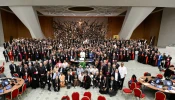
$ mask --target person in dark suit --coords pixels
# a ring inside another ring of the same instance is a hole
[[[24,67],[22,66],[22,62],[19,62],[18,68],[18,72],[19,78],[22,78],[23,77],[25,73],[24,72]]]
[[[175,74],[174,70],[174,68],[175,70],[174,65],[171,65],[170,67],[165,70],[164,76],[166,79],[170,79],[172,76],[173,75]]]
[[[15,63],[14,65],[14,61],[11,61],[11,64],[9,65],[11,76],[14,77],[13,74],[18,72],[18,67],[17,67]]]
[[[88,76],[88,72],[85,72],[84,78],[83,81],[84,82],[83,85],[85,86],[82,86],[86,89],[89,89],[91,84],[91,79],[89,75]]]
[[[56,77],[53,81],[54,90],[55,92],[59,92],[60,88],[60,80],[58,76],[56,76]]]
[[[112,68],[111,67],[111,63],[109,61],[107,66],[105,66],[104,73],[105,76],[109,75],[109,78],[111,76]]]
[[[5,58],[6,62],[8,62],[8,51],[5,49],[3,52],[3,54]]]
[[[99,80],[99,73],[97,71],[93,77],[93,88],[98,86]]]
[[[38,68],[40,79],[40,87],[44,89],[45,87],[46,82],[44,81],[46,78],[46,72],[45,67],[43,67],[42,63],[40,63],[40,67]]]
[[[31,85],[33,89],[35,89],[39,87],[39,72],[37,66],[33,66],[35,67],[32,67],[32,72],[31,70],[32,74],[32,81]]]
[[[71,76],[69,71],[68,70],[65,80],[66,80],[66,84],[68,89],[72,86],[73,82],[72,74]]]
[[[55,66],[57,62],[56,58],[57,57],[53,56],[52,63],[53,66]]]
[[[114,77],[115,76],[111,76],[111,79],[109,83],[109,93],[110,97],[115,96],[117,92],[116,80],[115,82]]]
[[[52,77],[52,73],[51,73],[48,71],[47,73],[45,82],[46,82],[48,86],[48,90],[51,91],[50,86],[51,88],[51,83],[52,79],[51,81]]]
[[[100,88],[99,92],[102,94],[107,94],[108,92],[109,86],[108,85],[108,81],[110,81],[106,79],[106,77],[104,77],[104,78],[100,83]]]
[[[62,65],[61,65],[58,71],[61,73],[65,73],[65,70]]]

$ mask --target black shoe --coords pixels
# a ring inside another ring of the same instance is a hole
[[[47,89],[50,91],[51,91],[51,89]]]

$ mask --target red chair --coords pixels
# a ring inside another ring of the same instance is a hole
[[[136,88],[132,91],[134,91],[134,95],[137,99],[138,96],[139,100],[141,99],[145,99],[146,95],[145,97],[145,93],[144,95],[141,90],[138,88]]]
[[[79,100],[80,95],[79,94],[78,92],[73,92],[72,95],[72,100]]]
[[[146,76],[148,72],[146,72],[145,71],[144,76]]]
[[[85,96],[83,96],[81,100],[90,100],[89,97]]]
[[[20,76],[16,73],[14,73],[13,75],[14,77],[18,77]]]
[[[166,100],[166,95],[162,92],[159,91],[155,93],[155,100]]]
[[[105,100],[107,99],[103,96],[98,96],[97,100]]]
[[[65,100],[70,100],[69,96],[64,96],[60,99],[62,100],[67,99]]]
[[[6,99],[11,100],[17,97],[18,99],[19,100],[18,93],[19,95],[19,91],[20,90],[16,89],[12,91],[11,94],[6,96]]]
[[[136,83],[134,82],[132,82],[130,86],[130,88],[123,88],[123,92],[121,93],[126,94],[132,94],[133,89],[136,88]]]
[[[24,83],[22,87],[22,91],[19,91],[19,95],[21,98],[21,95],[25,92],[26,88],[26,84]]]
[[[163,75],[161,74],[157,74],[157,78],[162,79],[163,77]]]
[[[91,100],[91,92],[86,92],[85,91],[84,96],[90,97],[88,98]]]

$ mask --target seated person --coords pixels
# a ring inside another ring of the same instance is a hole
[[[68,70],[66,78],[66,83],[68,90],[70,88],[73,82],[72,77],[72,76]]]
[[[58,92],[60,89],[60,80],[58,76],[56,76],[56,77],[53,81],[54,91]]]
[[[76,74],[74,74],[73,77],[73,81],[74,87],[79,85],[78,79],[78,75]]]
[[[170,67],[165,70],[164,76],[167,80],[168,79],[172,78],[172,75],[174,75],[174,65],[171,65]]]
[[[114,77],[112,75],[111,78],[109,85],[109,93],[110,97],[115,96],[117,92],[117,87],[120,87],[115,85],[117,85],[115,79],[114,81]]]
[[[11,80],[11,86],[13,87],[15,85],[15,81],[13,80]]]
[[[144,81],[143,82],[151,83],[153,79],[150,73],[148,73],[144,76],[140,78]]]
[[[104,78],[100,83],[100,88],[99,92],[102,94],[108,94],[108,86],[106,77],[104,77]]]
[[[172,86],[173,86],[173,82],[169,79],[167,79],[163,81],[163,85],[164,85],[163,89],[166,90],[175,90]]]
[[[97,71],[93,77],[93,88],[98,86],[99,78],[99,73]]]
[[[135,82],[138,88],[142,87],[141,86],[141,82],[140,84],[137,80],[137,77],[133,74],[130,81],[128,83],[128,87],[130,87],[131,83],[134,82]]]
[[[85,89],[89,89],[91,84],[91,79],[89,75],[88,76],[88,72],[85,72],[85,74],[83,80],[83,86]]]
[[[65,76],[61,71],[61,75],[59,76],[60,82],[60,86],[63,87],[65,86]]]

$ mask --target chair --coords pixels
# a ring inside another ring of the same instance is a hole
[[[84,96],[90,97],[88,98],[91,100],[91,92],[86,92],[85,91]]]
[[[18,77],[20,76],[16,73],[14,73],[13,75],[14,77]]]
[[[161,74],[157,74],[157,78],[162,79],[163,77],[163,75]]]
[[[166,100],[166,95],[162,92],[159,91],[155,93],[155,100]]]
[[[20,90],[16,89],[12,91],[11,94],[6,96],[6,99],[10,100],[9,99],[11,100],[17,97],[18,99],[19,100],[18,93],[19,95],[19,91]]]
[[[122,92],[123,91],[122,93],[125,94],[132,94],[133,89],[136,88],[136,83],[134,82],[132,82],[130,86],[130,88],[123,88]],[[126,99],[126,98],[125,97],[125,99]]]
[[[62,100],[67,99],[65,100],[70,100],[69,96],[64,96],[60,99]]]
[[[145,93],[144,95],[141,90],[138,88],[136,88],[132,91],[134,91],[134,95],[137,99],[138,96],[139,100],[141,99],[145,99],[146,95],[145,97]]]
[[[83,96],[81,100],[90,100],[89,97],[85,96]]]
[[[98,96],[97,100],[105,100],[107,99],[103,96]]]
[[[80,95],[79,94],[78,92],[73,92],[72,95],[72,100],[79,100]]]
[[[144,76],[146,76],[148,72],[146,72],[145,71]]]
[[[22,91],[19,91],[19,95],[21,98],[21,95],[25,92],[26,88],[26,84],[24,83],[22,87]]]

